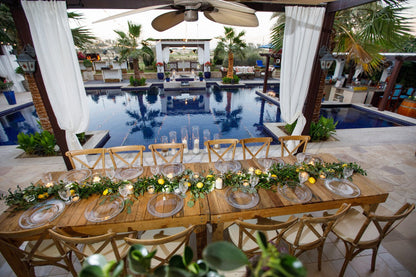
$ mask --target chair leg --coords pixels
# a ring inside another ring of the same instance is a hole
[[[371,271],[373,272],[375,271],[375,267],[376,261],[378,250],[379,245],[378,245],[374,248],[373,249],[372,258],[371,267]]]
[[[343,265],[339,274],[339,277],[343,277],[343,276],[348,265],[350,260],[352,259],[353,255],[353,249],[352,245],[351,248],[348,248],[348,246],[344,241],[346,253],[345,254],[345,259]]]
[[[323,244],[317,248],[318,254],[318,270],[321,271],[322,256],[323,250]]]

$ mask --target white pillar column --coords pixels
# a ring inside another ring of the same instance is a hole
[[[336,61],[336,65],[333,77],[333,79],[338,79],[342,78],[342,75],[345,64],[345,59],[341,58],[338,58],[334,61]]]

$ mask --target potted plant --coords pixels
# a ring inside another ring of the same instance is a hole
[[[0,89],[3,93],[9,105],[13,105],[16,104],[15,94],[13,90],[11,90],[13,83],[12,81],[8,81],[5,78],[3,82],[0,82]]]
[[[203,81],[203,73],[201,72],[198,73],[200,81]]]
[[[93,64],[91,60],[85,59],[83,61],[83,65],[85,66],[88,71],[92,71],[92,68]]]
[[[162,62],[158,62],[156,63],[157,71],[157,76],[159,80],[163,80],[164,76],[163,69],[163,64]]]
[[[165,78],[166,82],[170,82],[170,76],[169,78],[170,74],[169,72],[165,72]]]
[[[18,66],[15,70],[16,73],[22,75],[25,79],[21,81],[23,86],[25,90],[26,91],[30,91],[28,82],[25,77],[25,73],[22,67],[20,66]]]
[[[210,78],[211,76],[210,68],[212,64],[210,63],[212,62],[208,61],[204,64],[204,75],[206,79]]]

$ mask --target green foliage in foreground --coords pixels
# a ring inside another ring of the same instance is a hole
[[[287,254],[283,254],[279,253],[274,245],[268,242],[264,234],[260,232],[256,235],[258,245],[262,252],[252,264],[245,254],[232,243],[224,241],[215,242],[208,245],[203,251],[203,259],[194,262],[192,248],[186,247],[183,256],[177,255],[172,256],[167,265],[160,266],[153,271],[150,270],[151,261],[157,250],[149,252],[143,245],[134,245],[130,247],[127,258],[130,272],[134,274],[142,274],[146,276],[164,276],[187,277],[205,276],[216,277],[224,276],[217,271],[231,271],[247,265],[249,276],[257,277],[266,276],[299,277],[306,276],[306,270],[298,259]],[[112,261],[108,263],[102,255],[96,254],[87,258],[79,275],[81,277],[113,277],[122,276],[123,261],[118,262]]]
[[[142,86],[146,85],[146,78],[142,77],[144,78],[137,79],[132,76],[130,76],[130,86]]]
[[[240,79],[237,75],[234,75],[233,78],[224,77],[222,78],[222,82],[225,84],[238,84]]]
[[[339,122],[334,122],[334,118],[325,118],[322,115],[317,123],[312,122],[311,124],[310,131],[311,141],[324,141],[330,138],[330,136],[335,134],[336,132],[336,127],[338,123]],[[288,134],[292,133],[296,126],[297,121],[295,121],[295,122],[291,124],[287,124],[284,126],[285,130]]]
[[[57,154],[55,150],[56,140],[53,134],[45,130],[40,133],[26,134],[22,132],[17,135],[18,143],[17,148],[24,150],[28,154],[32,155],[47,156],[52,156]]]

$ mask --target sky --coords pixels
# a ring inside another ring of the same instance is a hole
[[[121,30],[127,32],[127,21],[142,25],[142,31],[141,38],[145,39],[149,38],[160,39],[213,39],[224,34],[224,25],[213,22],[205,18],[205,16],[199,11],[199,20],[196,22],[183,22],[163,32],[159,32],[153,29],[151,22],[154,18],[161,14],[170,10],[158,11],[148,11],[129,16],[121,17],[121,18],[100,23],[92,23],[95,21],[112,15],[121,13],[129,10],[113,10],[79,9],[81,10],[69,10],[76,11],[83,14],[84,18],[80,25],[84,26],[91,30],[94,35],[101,40],[112,39],[116,39],[117,35],[113,30]],[[244,30],[247,34],[244,36],[246,43],[260,44],[262,45],[270,42],[270,30],[272,25],[275,20],[271,20],[272,12],[256,12],[259,22],[259,27],[241,27],[231,26],[238,31]],[[404,15],[411,19],[412,34],[416,35],[416,0],[409,0],[407,5],[411,9]],[[72,21],[71,27],[77,26]],[[215,44],[215,41],[210,42]]]

